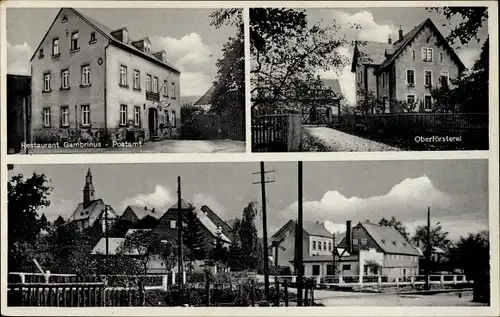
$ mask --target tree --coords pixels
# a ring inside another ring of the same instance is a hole
[[[374,91],[370,90],[358,89],[357,92],[356,105],[354,109],[353,109],[355,113],[363,115],[372,114],[378,112],[385,112],[385,106],[383,102],[377,98]]]
[[[146,274],[148,270],[148,263],[155,258],[159,256],[163,257],[167,257],[167,251],[168,246],[163,243],[160,236],[154,232],[146,231],[138,231],[126,237],[120,250],[120,252],[132,254],[138,254],[139,259],[142,268],[143,274]]]
[[[241,245],[244,255],[252,255],[256,247],[257,237],[257,230],[254,222],[257,214],[257,205],[256,201],[252,201],[245,207],[243,211],[239,234],[240,236]]]
[[[135,228],[140,229],[153,229],[157,226],[158,222],[158,219],[152,216],[148,215],[145,216],[145,217],[139,220],[135,226]]]
[[[430,262],[427,261],[427,258],[423,260],[421,267],[429,267],[431,271],[433,270],[435,271],[443,268],[444,264],[444,259],[439,255],[435,257],[432,256],[435,247],[445,249],[449,246],[450,242],[448,238],[449,233],[443,230],[443,228],[440,222],[437,222],[435,226],[431,227],[430,234],[430,246],[427,241],[427,236],[428,230],[426,225],[418,226],[414,235],[411,240],[414,243],[426,254],[429,252]]]
[[[201,107],[188,104],[185,104],[181,106],[181,117],[182,123],[191,122],[196,117],[205,113],[205,110]]]
[[[27,261],[31,262],[32,259],[27,259],[24,253],[27,247],[35,242],[41,230],[41,225],[38,216],[38,212],[45,207],[50,206],[50,201],[48,198],[52,189],[48,184],[48,180],[44,174],[38,174],[34,173],[30,178],[24,179],[23,175],[19,174],[12,177],[8,184],[8,217],[7,223],[9,252],[8,255],[8,264],[9,268],[21,268]]]
[[[468,280],[474,280],[479,274],[483,274],[485,272],[489,272],[490,268],[489,264],[490,260],[489,235],[488,232],[482,232],[484,233],[470,234],[465,237],[461,236],[456,246],[450,249],[449,263],[452,268],[457,268],[463,270]]]
[[[220,263],[224,265],[226,265],[229,259],[229,254],[228,250],[225,245],[224,241],[222,237],[222,232],[218,230],[217,235],[217,236],[215,240],[215,245],[213,251],[213,257],[212,257],[215,261]]]
[[[315,25],[309,28],[307,24],[307,18],[304,10],[300,10],[280,8],[251,8],[250,13],[250,46],[252,60],[251,79],[252,88],[251,93],[252,105],[260,107],[283,107],[300,110],[313,104],[318,100],[324,99],[326,88],[316,75],[318,71],[330,69],[339,70],[348,62],[347,56],[340,53],[338,49],[345,46],[347,42],[346,37],[337,34],[339,27],[335,25],[327,27],[322,27]]]
[[[395,228],[399,233],[400,233],[408,240],[410,236],[409,232],[407,232],[406,227],[403,225],[401,221],[397,220],[393,215],[391,219],[387,219],[384,217],[380,220],[378,224],[381,226],[387,226]]]
[[[190,266],[188,267],[192,270],[194,261],[203,259],[205,256],[203,248],[204,242],[204,237],[201,231],[200,221],[199,220],[194,207],[191,205],[185,214],[184,220],[186,225],[182,229],[183,242],[183,246],[186,248],[187,252],[186,256],[189,260]]]

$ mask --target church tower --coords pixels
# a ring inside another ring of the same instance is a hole
[[[83,204],[85,205],[94,200],[95,200],[95,190],[92,181],[92,176],[90,168],[89,167],[86,177],[86,182],[83,191]]]

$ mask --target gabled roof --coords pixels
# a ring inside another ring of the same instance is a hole
[[[153,230],[151,229],[130,229],[126,232],[125,237],[130,236],[139,232],[150,232]]]
[[[325,228],[323,223],[310,221],[303,221],[303,229],[306,234],[313,236],[317,236],[321,237],[332,238],[332,234]],[[296,220],[289,220],[286,224],[279,229],[275,234],[273,234],[271,238],[274,240],[281,238],[282,233],[288,230],[294,230],[296,224]]]
[[[134,47],[133,45],[124,43],[114,38],[111,34],[114,30],[95,20],[85,15],[73,8],[61,8],[41,41],[31,57],[30,61],[34,58],[41,45],[47,36],[50,30],[63,10],[69,10],[91,26],[109,40],[110,42],[119,47],[130,51],[137,55],[154,62],[162,65],[178,73],[181,73],[175,66],[167,62],[164,62],[159,60],[153,56],[147,54]],[[134,42],[131,39],[129,42],[130,43]],[[145,39],[149,40],[147,37]]]
[[[118,254],[121,250],[120,249],[123,245],[125,238],[123,238],[109,237],[108,239],[107,237],[108,243],[108,254],[110,255],[114,255]],[[101,238],[98,242],[94,247],[91,252],[92,255],[105,255],[106,253],[106,238]],[[139,252],[136,250],[134,250],[130,252],[125,252],[122,254],[127,255],[139,255]]]
[[[420,255],[419,251],[398,231],[394,227],[388,226],[381,226],[376,224],[370,223],[359,223],[358,226],[362,226],[384,252],[384,253],[399,254],[416,255],[416,256]]]
[[[136,215],[139,220],[140,220],[148,216],[158,219],[164,214],[156,210],[154,211],[150,209],[145,209],[145,207],[131,206],[126,207],[129,208],[130,208],[132,212]]]
[[[73,220],[80,220],[89,218],[95,214],[103,211],[106,206],[108,206],[108,215],[110,218],[117,217],[117,214],[111,206],[105,205],[102,199],[98,199],[90,201],[86,204],[80,202],[77,207],[73,213],[70,219]]]
[[[338,97],[342,96],[342,93],[338,79],[322,79],[322,81],[325,86],[326,87],[332,90],[336,97]]]
[[[376,73],[383,70],[393,63],[406,46],[410,44],[411,42],[422,29],[427,26],[431,28],[438,38],[438,42],[443,45],[450,53],[452,57],[462,71],[465,67],[458,56],[431,20],[432,19],[428,18],[403,36],[403,37],[392,44],[368,41],[356,43],[354,50],[351,71],[355,73],[356,64],[359,56],[362,58],[361,64],[380,65],[376,71]]]
[[[232,234],[232,227],[216,214],[211,208],[206,205],[201,206],[201,211],[205,213],[212,222],[216,225],[221,227],[223,233],[227,236],[231,234]]]
[[[215,91],[215,87],[213,84],[205,93],[205,94],[194,103],[195,106],[199,106],[210,105],[213,92]]]

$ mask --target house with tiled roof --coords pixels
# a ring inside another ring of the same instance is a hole
[[[215,90],[215,86],[213,84],[205,93],[205,94],[198,99],[194,104],[194,106],[197,106],[202,108],[207,111],[208,110],[211,108],[211,101],[212,95]]]
[[[430,19],[427,19],[404,35],[403,30],[399,29],[398,36],[394,44],[389,34],[387,43],[368,41],[359,41],[355,43],[351,68],[351,72],[355,73],[355,85],[357,102],[365,98],[367,93],[371,93],[383,104],[385,109],[372,110],[390,113],[404,111],[397,106],[397,101],[404,101],[408,104],[417,104],[414,111],[421,112],[432,111],[434,102],[431,90],[444,86],[452,87],[451,79],[458,78],[465,69],[464,65],[453,49]]]
[[[350,235],[350,240],[348,235],[340,242],[339,248],[351,249],[350,255],[358,255],[363,251],[372,250],[384,256],[381,262],[381,274],[390,278],[397,276],[410,276],[419,274],[419,260],[420,254],[419,250],[415,247],[397,230],[393,227],[389,226],[382,226],[368,222],[361,222],[352,228]]]
[[[112,141],[121,142],[138,142],[170,138],[177,138],[180,134],[180,70],[169,61],[168,53],[160,49],[153,51],[152,44],[147,36],[141,34],[141,39],[134,40],[126,27],[111,28],[73,8],[61,8],[30,59],[32,83],[31,87],[32,111],[31,134],[33,142],[50,143],[66,142],[71,143],[82,142],[97,147],[102,147],[108,144],[113,145]]]
[[[75,224],[81,230],[91,227],[101,228],[98,231],[104,232],[106,227],[105,217],[108,217],[108,228],[111,228],[118,217],[118,215],[114,209],[109,205],[105,204],[104,199],[95,199],[95,191],[92,174],[90,168],[89,168],[87,172],[85,184],[83,190],[83,201],[79,203],[69,219],[69,221]]]

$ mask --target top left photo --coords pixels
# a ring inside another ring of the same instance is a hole
[[[7,90],[7,154],[140,153],[202,153],[245,152],[245,79],[243,9],[101,8],[6,8]]]

